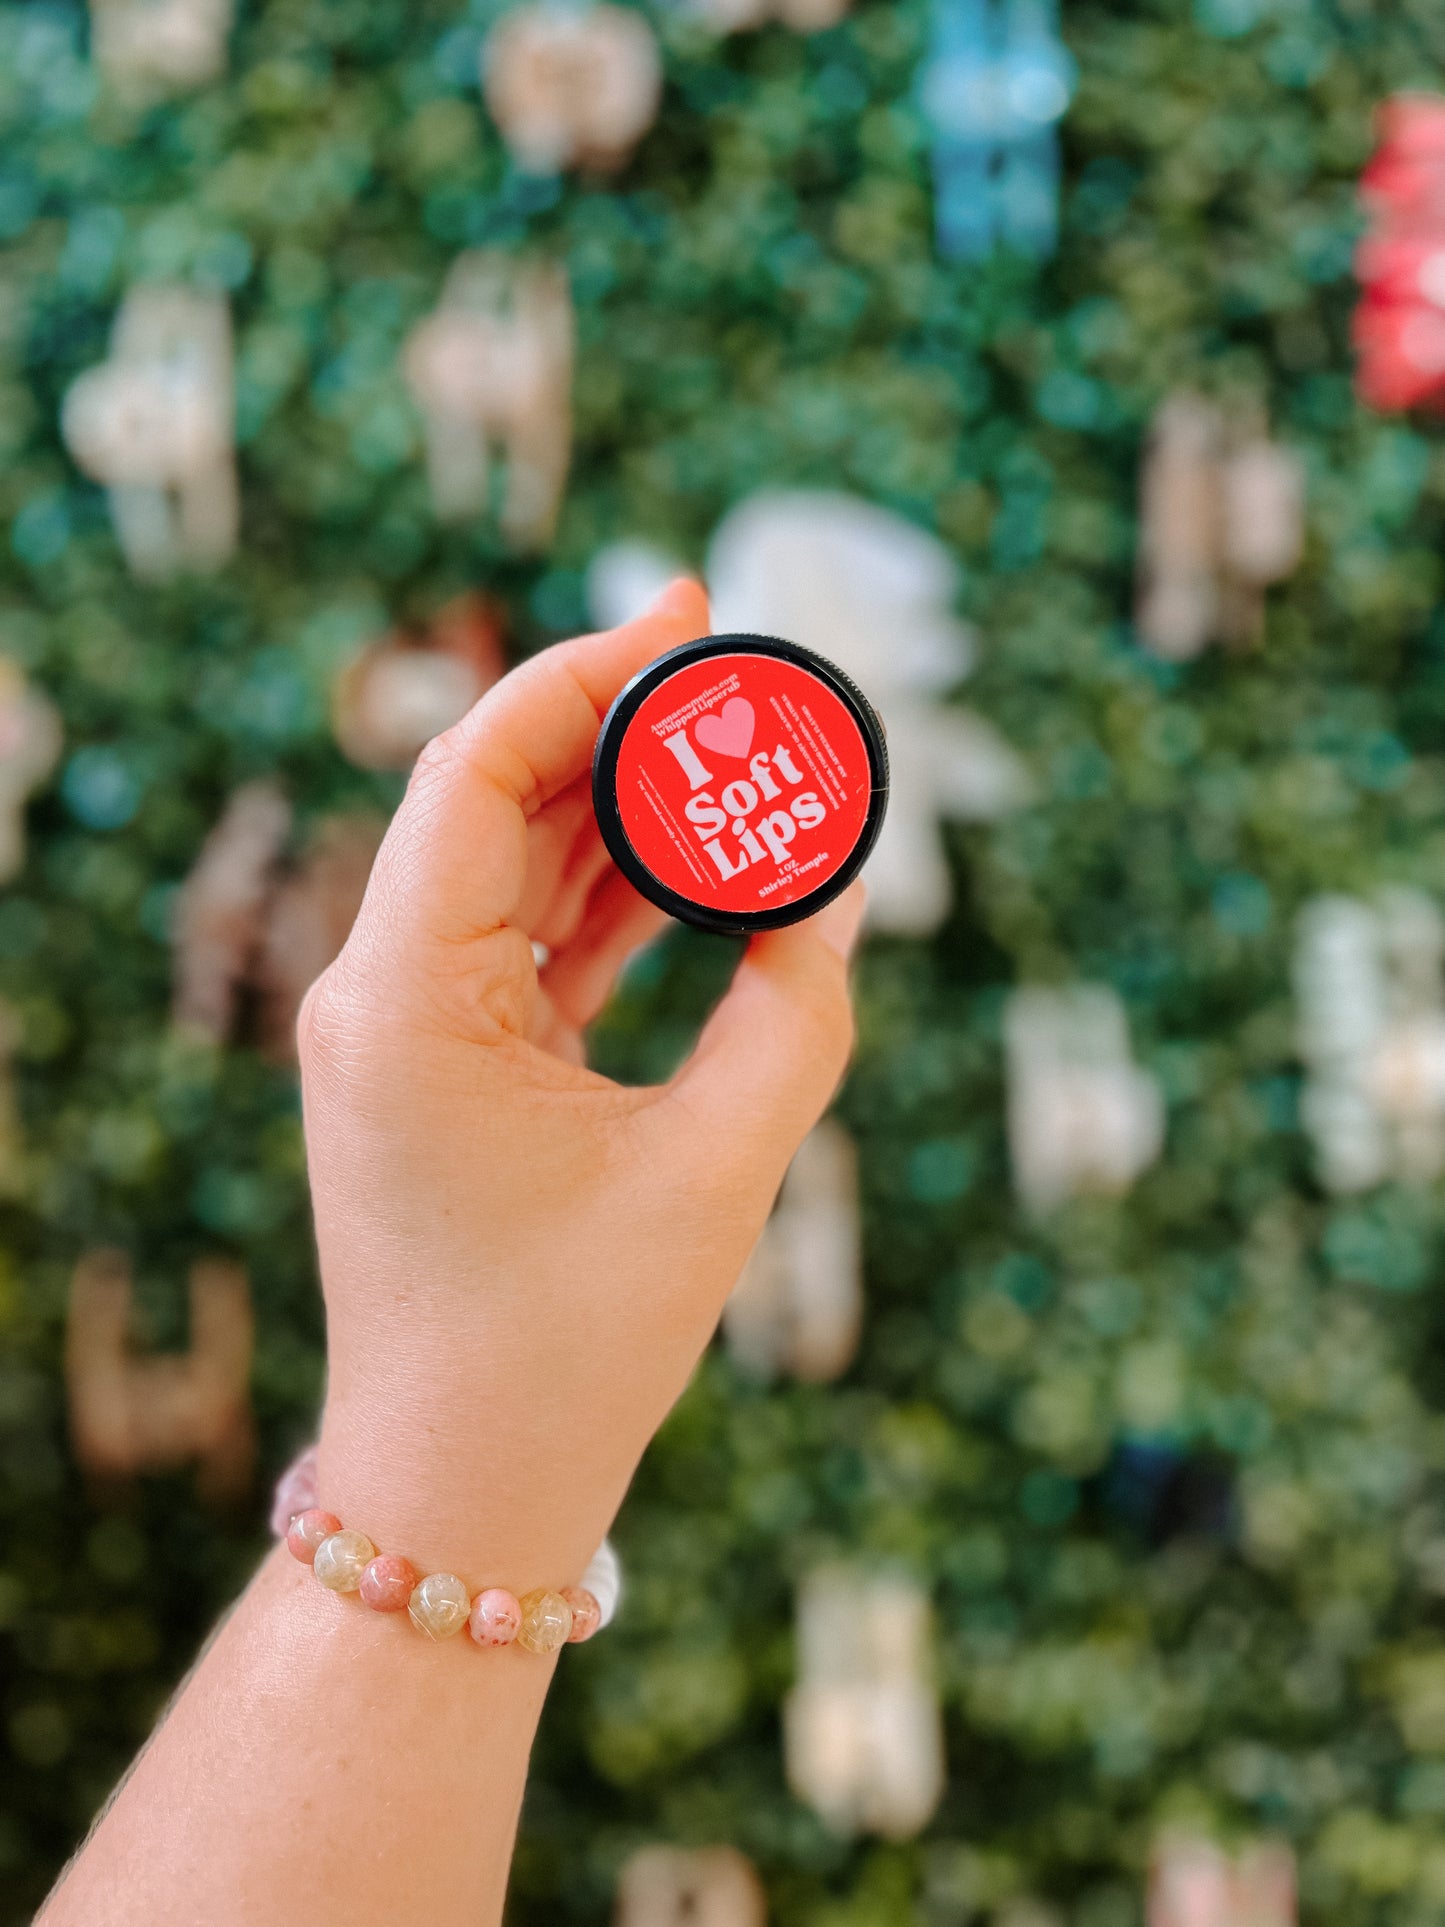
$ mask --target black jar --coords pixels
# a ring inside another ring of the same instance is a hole
[[[858,873],[877,839],[887,804],[888,766],[883,726],[865,696],[843,672],[812,652],[783,639],[738,634],[704,637],[670,651],[645,668],[620,693],[601,726],[592,769],[596,817],[612,859],[640,892],[676,918],[710,931],[736,935],[772,929],[806,918],[840,893]]]

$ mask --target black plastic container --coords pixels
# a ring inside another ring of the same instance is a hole
[[[810,651],[784,640],[744,634],[702,637],[665,654],[637,675],[613,702],[599,735],[592,769],[596,817],[613,860],[639,891],[679,920],[726,935],[778,928],[809,916],[841,892],[859,871],[877,839],[887,804],[888,766],[883,725],[862,692],[842,671]]]

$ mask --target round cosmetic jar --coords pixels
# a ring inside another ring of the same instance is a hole
[[[812,652],[786,640],[735,633],[698,639],[662,655],[621,691],[602,724],[593,761],[593,801],[602,836],[617,866],[642,894],[682,921],[713,932],[735,935],[776,928],[806,918],[841,892],[859,871],[877,839],[887,805],[888,767],[883,726],[864,695],[843,672]]]

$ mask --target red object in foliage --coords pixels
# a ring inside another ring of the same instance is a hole
[[[1361,177],[1360,191],[1368,206],[1382,205],[1393,219],[1427,219],[1445,209],[1445,97],[1423,94],[1401,94],[1384,103],[1377,113],[1376,124],[1379,146]]]
[[[1402,93],[1383,104],[1376,118],[1380,144],[1361,178],[1360,192],[1372,224],[1356,253],[1356,271],[1364,293],[1354,316],[1353,337],[1357,355],[1357,391],[1368,406],[1391,411],[1423,406],[1445,410],[1445,96]]]
[[[1352,334],[1358,358],[1355,384],[1362,400],[1369,406],[1384,411],[1404,410],[1424,404],[1445,409],[1445,311],[1419,302],[1403,303],[1377,299],[1368,293],[1356,309]]]
[[[1421,238],[1368,234],[1357,247],[1355,261],[1356,275],[1373,300],[1392,303],[1425,303],[1433,307],[1445,308],[1445,223],[1439,236]]]

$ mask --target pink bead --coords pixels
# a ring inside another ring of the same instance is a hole
[[[313,1565],[317,1549],[324,1540],[341,1529],[341,1522],[332,1514],[316,1507],[297,1514],[292,1520],[285,1537],[288,1548],[297,1560],[308,1565]]]
[[[364,1603],[375,1611],[389,1613],[407,1609],[411,1595],[418,1583],[418,1575],[410,1562],[400,1555],[380,1554],[367,1565],[361,1577],[359,1592]]]
[[[469,1635],[479,1646],[496,1647],[508,1645],[515,1639],[521,1624],[521,1607],[516,1595],[503,1588],[492,1588],[479,1593],[473,1601],[468,1622]]]
[[[561,1596],[572,1609],[573,1621],[567,1643],[583,1643],[591,1638],[598,1630],[601,1622],[601,1609],[598,1601],[590,1591],[582,1588],[564,1588]]]

